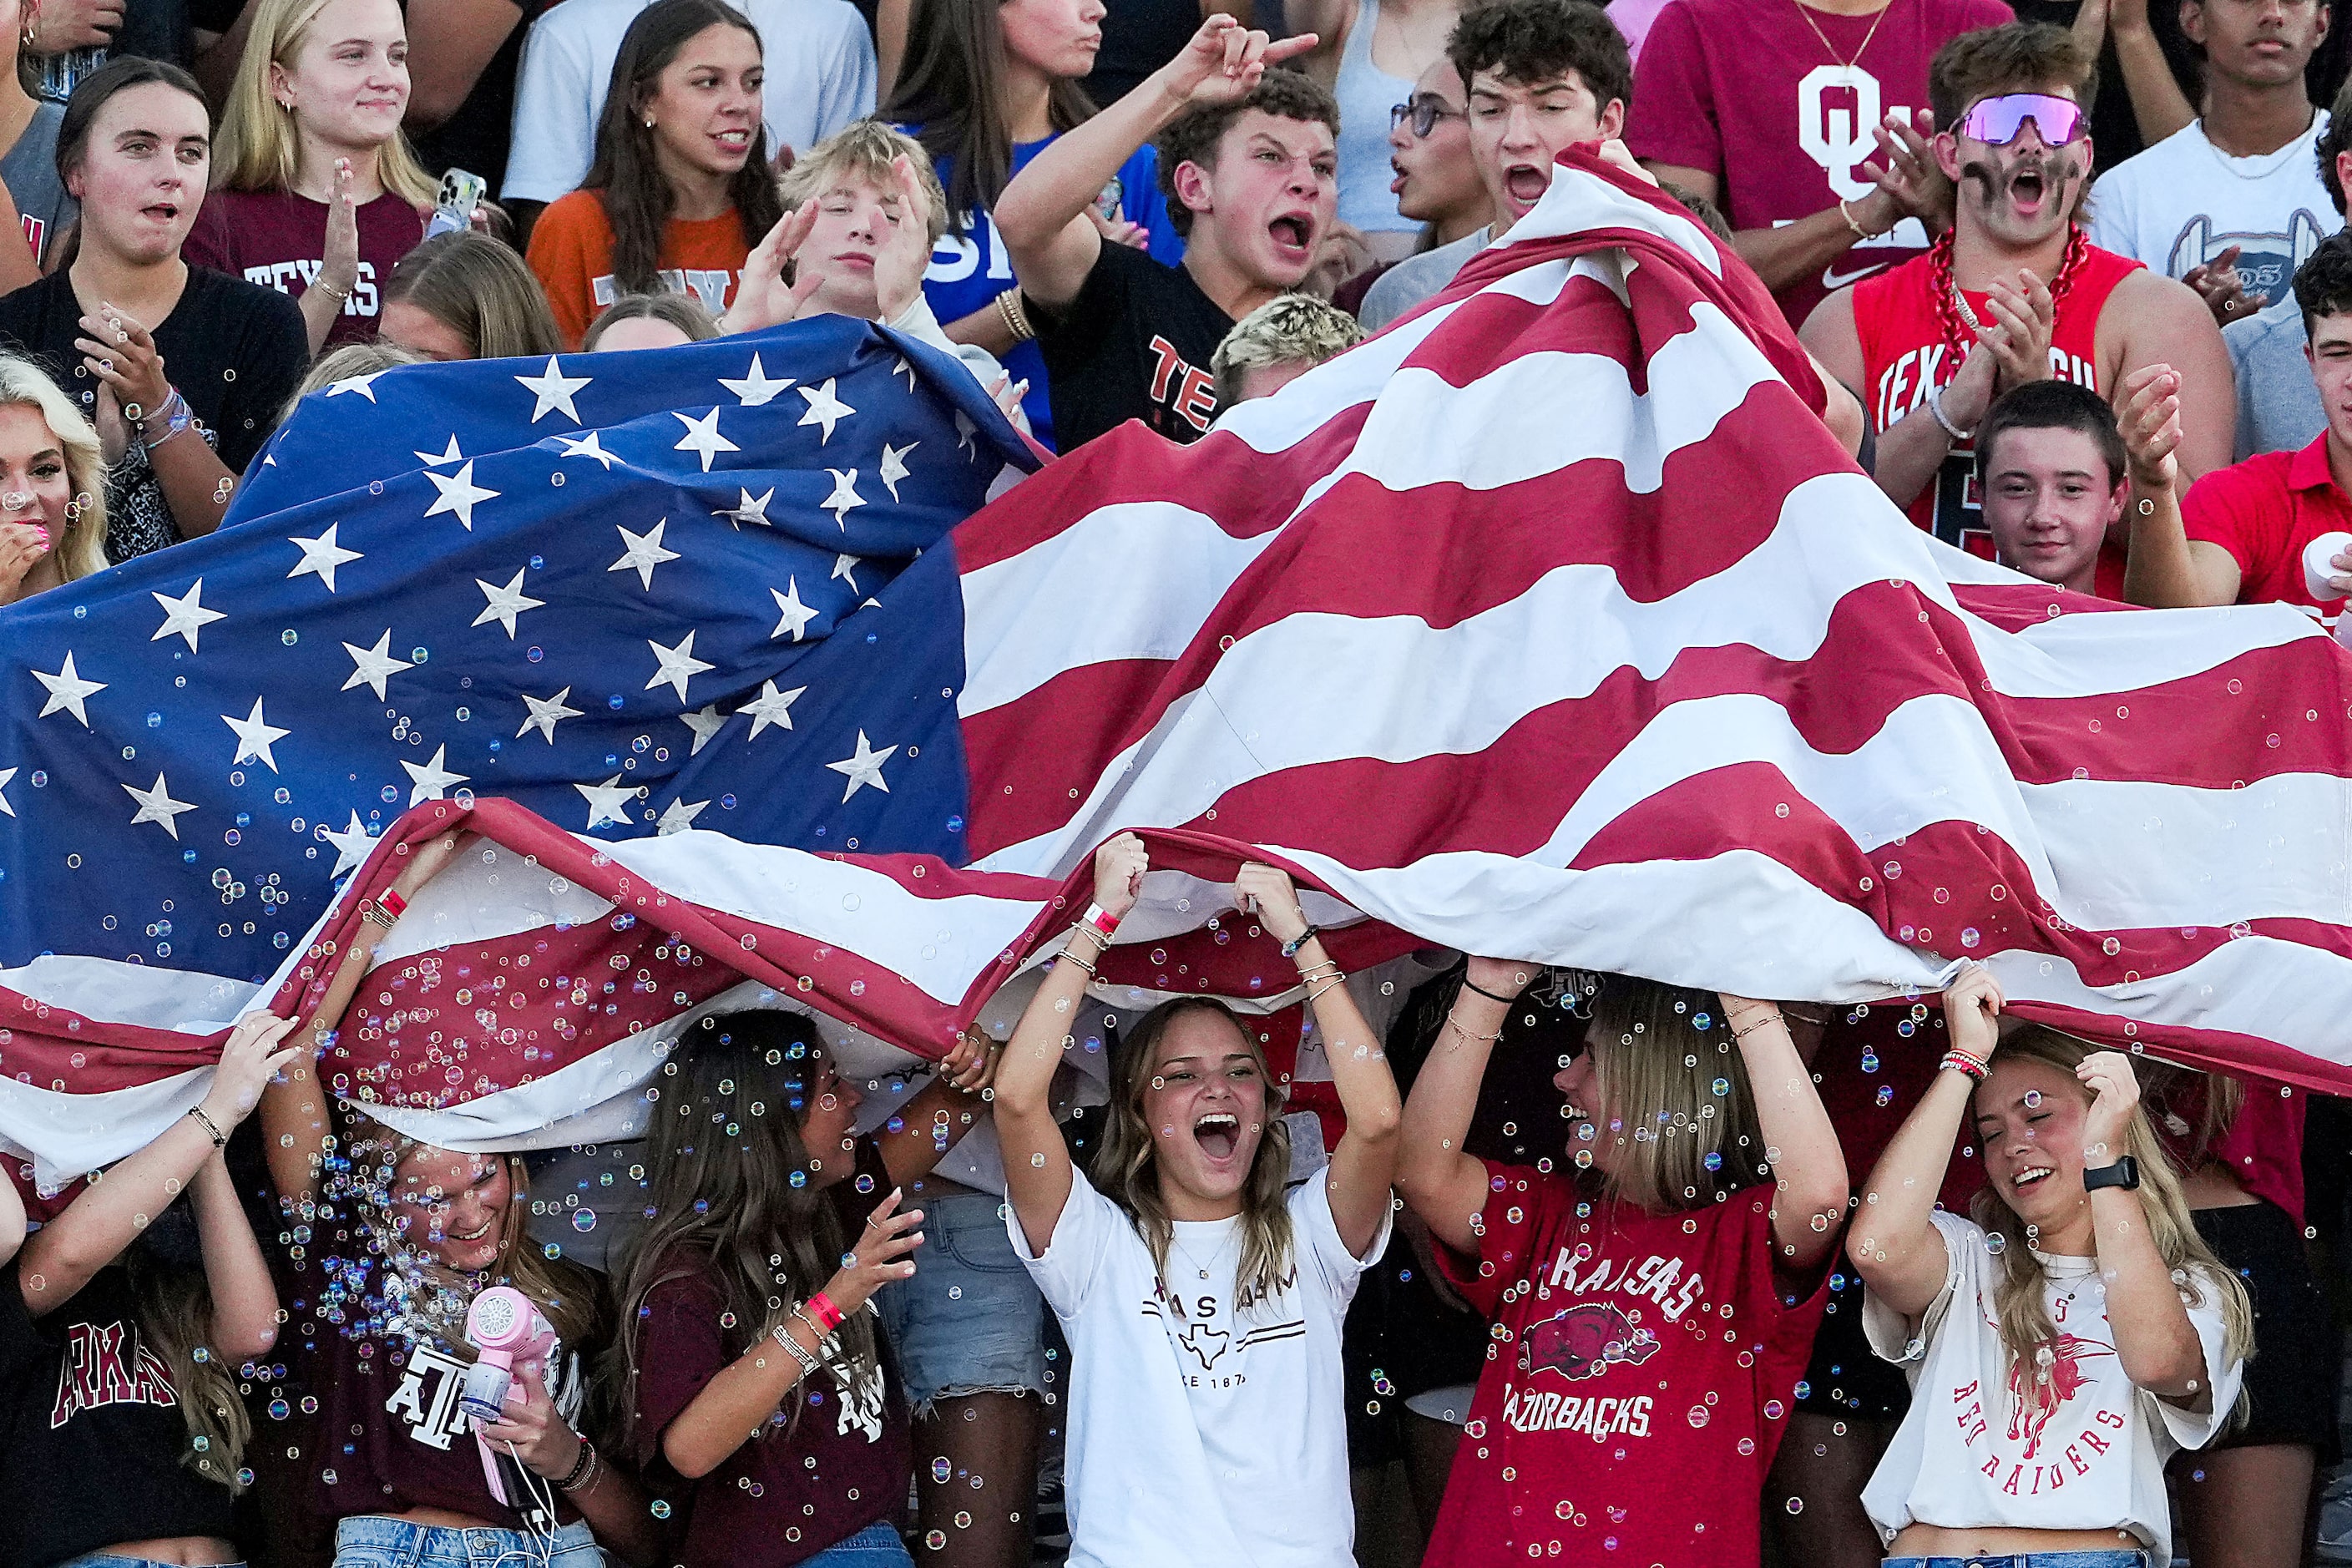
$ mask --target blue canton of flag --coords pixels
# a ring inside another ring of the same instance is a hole
[[[508,795],[568,829],[616,839],[694,826],[808,849],[927,851],[961,860],[966,781],[954,700],[964,668],[951,551],[925,555],[1028,452],[970,374],[950,357],[858,320],[828,315],[764,333],[645,353],[405,367],[338,384],[307,399],[265,451],[220,531],[25,601],[0,616],[0,965],[55,952],[258,980],[273,971],[383,826],[425,800]]]

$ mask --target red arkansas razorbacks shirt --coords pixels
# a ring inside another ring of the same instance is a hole
[[[1441,1252],[1441,1265],[1456,1289],[1495,1322],[1495,1335],[1425,1562],[1433,1568],[1500,1568],[1539,1561],[1634,1567],[1755,1562],[1759,1554],[1759,1494],[1822,1311],[1823,1283],[1799,1302],[1780,1296],[1773,1279],[1769,1184],[1738,1191],[1699,1211],[1654,1215],[1543,1171],[1490,1162],[1477,1258]]]

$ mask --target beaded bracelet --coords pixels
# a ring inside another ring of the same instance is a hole
[[[1977,1082],[1983,1082],[1990,1072],[1987,1065],[1964,1052],[1956,1049],[1946,1052],[1939,1063],[1939,1070],[1947,1068],[1957,1070]]]
[[[801,1364],[803,1376],[813,1377],[819,1372],[820,1364],[815,1355],[798,1342],[788,1333],[789,1321],[777,1324],[771,1331],[772,1337]],[[794,1315],[796,1319],[799,1315],[796,1309]]]

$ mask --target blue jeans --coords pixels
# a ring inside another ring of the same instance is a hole
[[[985,1392],[1043,1394],[1045,1390],[1042,1295],[1013,1249],[1000,1199],[990,1194],[953,1194],[923,1201],[925,1238],[914,1277],[886,1286],[876,1300],[897,1357],[908,1399],[919,1415],[927,1415],[937,1400]]]
[[[331,1568],[604,1568],[605,1559],[584,1520],[563,1526],[545,1542],[518,1530],[426,1526],[386,1516],[362,1516],[343,1519],[338,1525]]]
[[[912,1568],[912,1560],[895,1529],[885,1522],[877,1522],[803,1561],[802,1568]]]
[[[2041,1552],[1961,1557],[1948,1556],[1885,1558],[1881,1568],[2148,1568],[2149,1558],[2145,1552],[2135,1549]]]

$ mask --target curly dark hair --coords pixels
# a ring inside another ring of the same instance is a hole
[[[2338,155],[2352,149],[2352,80],[2337,93],[2327,128],[2315,140],[2314,148],[2320,178],[2339,215],[2347,214],[2347,195],[2336,169]]]
[[[2087,106],[2095,101],[2097,90],[2096,61],[2066,29],[2046,23],[2018,23],[1962,33],[1937,48],[1930,66],[1929,100],[1938,131],[1952,132],[1972,103],[1994,94],[2070,89],[2076,102]]]
[[[1339,131],[1339,108],[1331,91],[1302,72],[1286,67],[1266,69],[1255,89],[1235,103],[1192,110],[1162,131],[1156,140],[1159,184],[1172,225],[1180,235],[1190,236],[1193,215],[1177,195],[1175,170],[1185,162],[1206,167],[1215,163],[1219,142],[1236,121],[1249,110],[1259,110],[1273,117],[1326,124],[1336,140]]]
[[[1612,99],[1630,110],[1633,94],[1633,64],[1623,37],[1601,8],[1583,0],[1501,0],[1465,10],[1449,37],[1446,49],[1466,89],[1476,73],[1489,70],[1505,80],[1522,85],[1550,81],[1573,71],[1604,110]]]
[[[2295,272],[2292,287],[2308,337],[2317,318],[2352,311],[2352,231],[2341,231],[2322,242]]]

